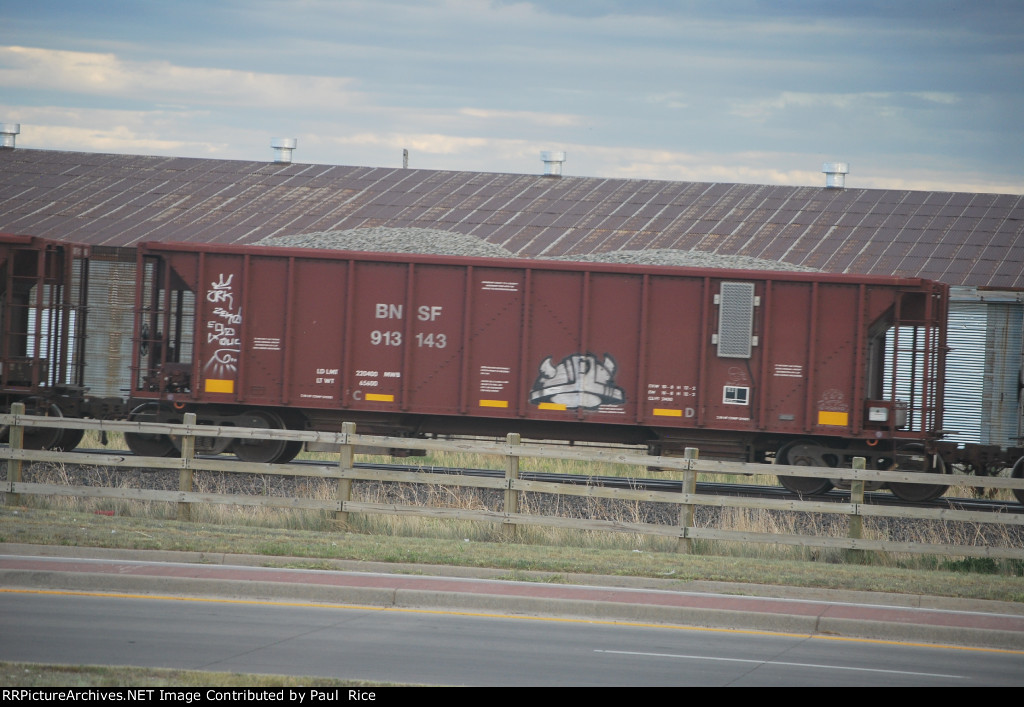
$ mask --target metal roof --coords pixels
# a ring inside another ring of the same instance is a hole
[[[107,246],[131,246],[147,240],[250,243],[269,236],[380,226],[433,228],[474,235],[523,256],[585,254],[620,249],[676,248],[777,260],[834,272],[920,276],[956,285],[1024,289],[1024,195],[681,182],[278,163],[48,151],[17,148],[0,150],[0,231]]]

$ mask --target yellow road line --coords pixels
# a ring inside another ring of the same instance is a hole
[[[724,633],[729,634],[828,640],[870,644],[944,649],[1016,655],[1024,655],[1024,650],[1020,650],[924,643],[893,640],[795,633],[746,629],[736,629],[614,620],[512,615],[483,612],[425,609],[325,603],[217,598],[66,590],[51,590],[0,588],[0,593],[79,596],[197,602],[225,604],[354,610],[509,619],[577,624],[619,626]]]

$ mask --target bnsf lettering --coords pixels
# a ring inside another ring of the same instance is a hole
[[[435,321],[441,316],[442,310],[442,306],[428,306],[424,305],[419,307],[417,317],[418,321]]]
[[[375,317],[379,319],[402,319],[403,305],[399,305],[383,303],[377,303],[375,306]]]

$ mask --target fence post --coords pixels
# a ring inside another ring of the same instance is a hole
[[[677,552],[687,554],[692,553],[692,538],[686,537],[687,531],[693,524],[694,510],[694,505],[685,503],[680,505],[679,518],[679,524],[681,535],[677,541]],[[696,480],[697,472],[689,467],[683,474],[681,492],[685,494],[694,494],[696,490]],[[684,458],[691,461],[697,461],[699,454],[698,448],[687,447],[684,451]]]
[[[853,539],[863,539],[863,518],[857,509],[864,503],[864,481],[860,479],[851,480],[850,502],[855,506],[854,514],[849,517],[848,538]],[[866,558],[864,550],[851,549],[847,554],[850,561],[863,562]],[[857,470],[865,470],[867,460],[863,457],[854,457],[852,461],[852,469]]]
[[[507,438],[507,443],[509,447],[506,459],[506,465],[505,474],[506,486],[504,504],[505,513],[514,514],[519,512],[519,491],[512,487],[512,482],[519,479],[519,447],[522,438],[516,433],[508,433]],[[518,527],[514,522],[506,521],[503,528],[503,534],[510,540],[514,540],[518,533]]]
[[[195,447],[195,437],[191,434],[185,433],[181,439],[181,454],[182,466],[179,472],[179,491],[183,493],[191,493],[193,489],[193,466]],[[186,501],[178,502],[177,517],[179,521],[191,521],[191,501]],[[183,424],[192,426],[196,424],[197,417],[195,413],[185,413],[183,417]]]
[[[24,427],[19,424],[10,425],[8,433],[9,448],[13,451],[17,451],[23,449],[23,441]],[[9,459],[7,463],[7,480],[9,484],[22,482],[22,460]],[[25,414],[25,405],[21,402],[16,402],[11,405],[11,415],[21,416]],[[20,505],[20,494],[11,492],[6,494],[6,505]]]
[[[341,473],[352,471],[354,465],[354,446],[350,443],[349,436],[356,433],[356,423],[346,422],[342,424],[342,432],[345,436],[345,442],[340,446],[338,467]],[[348,512],[344,510],[345,504],[351,500],[352,479],[348,478],[340,478],[338,482],[337,497],[339,504],[339,509],[335,514],[335,519],[345,530],[348,526]]]

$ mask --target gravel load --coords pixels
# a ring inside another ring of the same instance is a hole
[[[373,227],[336,231],[329,231],[264,238],[255,245],[316,248],[374,252],[407,253],[481,257],[519,257],[504,248],[473,236],[445,230],[410,227]],[[817,269],[781,262],[737,255],[723,255],[705,252],[670,249],[651,249],[647,250],[622,250],[600,253],[538,258],[549,260],[736,269],[817,272]]]
[[[723,255],[694,250],[658,249],[648,250],[623,250],[581,255],[560,256],[550,259],[581,262],[595,262],[711,268],[745,269],[752,270],[780,270],[810,272],[818,272],[818,269],[782,262],[738,255]]]
[[[482,257],[514,257],[512,253],[500,246],[488,243],[477,237],[444,230],[409,227],[396,228],[384,227],[374,227],[335,231],[328,231],[285,236],[268,237],[258,241],[255,245],[331,249],[372,252],[406,253]]]

